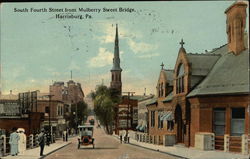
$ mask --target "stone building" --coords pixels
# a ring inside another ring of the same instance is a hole
[[[227,19],[226,23],[228,43],[209,52],[198,54],[187,53],[184,47],[184,42],[181,40],[181,46],[179,50],[175,66],[172,74],[165,74],[166,78],[160,82],[165,71],[162,68],[157,86],[158,98],[148,104],[149,116],[149,134],[155,138],[155,143],[162,144],[168,142],[166,139],[168,134],[174,135],[175,143],[179,143],[188,146],[196,146],[199,142],[196,136],[200,134],[211,134],[215,136],[214,138],[215,149],[230,151],[242,151],[244,144],[242,144],[243,136],[250,134],[249,125],[250,121],[249,116],[249,63],[249,58],[248,37],[245,33],[246,19],[246,13],[247,3],[238,1],[231,5],[225,12]],[[164,82],[169,79],[169,82]]]

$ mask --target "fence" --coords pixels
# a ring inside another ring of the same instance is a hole
[[[10,151],[9,137],[4,136],[6,135],[1,135],[0,138],[0,157],[2,157],[8,155],[9,155]],[[27,149],[31,149],[39,146],[38,141],[38,134],[34,135],[32,134],[28,136],[27,135],[26,142],[26,147]]]

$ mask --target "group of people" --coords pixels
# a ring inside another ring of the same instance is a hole
[[[11,132],[9,141],[10,147],[10,154],[13,156],[17,156],[19,154],[23,154],[23,153],[26,149],[26,135],[24,134],[25,130],[21,128],[17,129],[15,126],[12,130],[12,134]],[[44,156],[43,155],[44,148],[47,143],[48,147],[50,143],[50,135],[46,134],[44,130],[45,129],[41,129],[41,130],[38,136],[38,141],[40,148],[40,156]]]
[[[125,143],[129,143],[129,139],[130,137],[129,132],[122,132],[120,135],[120,140],[121,144],[123,140],[124,142]]]
[[[10,151],[11,155],[14,156],[18,155],[19,153],[22,154],[26,149],[26,139],[25,130],[21,128],[18,129],[14,127],[12,130],[12,134],[11,132],[9,142],[11,148]]]

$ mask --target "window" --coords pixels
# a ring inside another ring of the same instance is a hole
[[[59,116],[61,114],[60,111],[60,106],[57,106],[57,115]]]
[[[214,132],[216,136],[223,136],[225,133],[225,109],[223,108],[218,108],[214,109]]]
[[[163,83],[161,83],[161,98],[163,95],[164,90],[163,87]]]
[[[161,93],[160,89],[161,91],[160,86],[160,84],[158,84],[158,97],[162,96],[160,95]]]
[[[167,121],[167,129],[168,131],[172,131],[174,128],[174,123],[172,119],[171,121]]]
[[[245,108],[232,108],[232,113],[231,117],[232,115],[231,122],[231,135],[234,136],[242,136],[240,135],[244,134],[245,124]]]
[[[154,127],[155,125],[155,111],[151,111],[151,127]]]
[[[165,96],[164,94],[165,98],[167,95],[167,91],[168,83],[165,83]]]
[[[163,111],[158,111],[158,128],[163,128],[163,120],[160,119]]]
[[[185,74],[184,69],[184,65],[182,64],[180,64],[177,71],[176,87],[176,92],[177,94],[180,93],[184,92],[184,72]]]
[[[112,81],[114,81],[114,74],[112,74]]]

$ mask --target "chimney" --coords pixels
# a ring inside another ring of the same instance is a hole
[[[246,14],[247,2],[241,1],[237,1],[230,6],[230,7],[226,9],[225,13],[227,16],[226,27],[227,32],[228,46],[229,52],[233,52],[236,55],[240,54],[240,52],[242,52],[246,48],[244,44],[244,34],[246,23]]]

